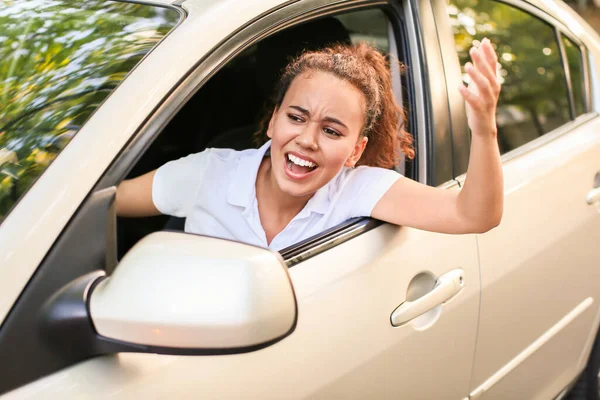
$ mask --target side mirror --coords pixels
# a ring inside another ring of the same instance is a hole
[[[92,324],[99,341],[107,343],[94,344],[96,354],[114,351],[150,352],[169,354],[204,354],[235,353],[256,350],[281,340],[294,330],[297,318],[296,299],[286,266],[278,253],[265,249],[226,240],[175,232],[157,232],[147,236],[135,245],[120,262],[112,276],[102,279],[95,275],[95,283],[74,281],[72,289],[65,288],[47,306],[47,324],[54,333],[54,337],[63,336],[66,327],[74,325],[65,315],[82,312],[67,312],[69,307],[73,308],[73,298],[86,298]]]

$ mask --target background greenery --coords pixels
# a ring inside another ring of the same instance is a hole
[[[139,4],[97,0],[76,1],[64,0],[0,0],[0,126],[0,220],[4,217],[23,194],[70,140],[102,102],[137,64],[179,20],[179,14],[171,9]]]
[[[509,151],[554,129],[571,119],[566,80],[558,45],[558,40],[554,28],[533,15],[506,4],[490,0],[451,0],[448,6],[448,12],[451,18],[461,65],[470,60],[468,52],[470,48],[487,36],[495,46],[499,59],[499,73],[502,85],[497,115],[499,135],[499,142],[502,152]],[[581,55],[578,48],[573,47],[566,50],[570,52],[569,63],[574,73],[572,77],[581,89],[582,85],[581,66]]]

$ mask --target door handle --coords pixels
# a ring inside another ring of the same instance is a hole
[[[591,205],[600,201],[600,188],[595,188],[591,190],[590,190],[587,195],[586,197],[586,201],[588,205]]]
[[[464,285],[464,274],[462,269],[456,269],[441,276],[437,279],[436,284],[431,291],[419,298],[413,301],[406,301],[396,308],[391,315],[391,322],[393,326],[399,326],[423,314],[437,306],[447,301],[456,295],[461,290]]]

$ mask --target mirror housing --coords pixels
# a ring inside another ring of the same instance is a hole
[[[286,266],[277,252],[227,240],[176,232],[155,232],[142,239],[124,257],[113,274],[96,285],[90,295],[89,308],[93,325],[99,335],[118,341],[159,347],[209,350],[250,348],[274,342],[288,335],[295,327],[297,314],[296,299]]]
[[[45,303],[42,314],[42,322],[47,339],[56,345],[90,355],[120,352],[141,352],[190,355],[243,353],[260,349],[275,343],[294,331],[297,320],[297,306],[295,296],[285,263],[277,252],[232,241],[178,232],[155,232],[142,239],[124,257],[112,275],[107,278],[101,270],[85,275],[65,286]]]

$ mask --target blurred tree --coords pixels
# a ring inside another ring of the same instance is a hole
[[[176,11],[163,7],[103,0],[88,0],[84,2],[69,0],[6,0],[0,3],[0,99],[0,150],[13,155],[10,160],[0,160],[0,220],[5,215],[62,149],[97,108],[135,66],[177,23],[180,16]]]
[[[491,0],[451,0],[447,9],[452,21],[457,50],[462,65],[470,61],[469,50],[473,45],[477,45],[484,37],[488,37],[495,46],[499,59],[499,78],[503,86],[499,100],[498,113],[499,142],[504,153],[554,129],[570,119],[567,86],[554,28],[533,15],[509,5]],[[468,82],[468,75],[464,74],[464,78]]]

